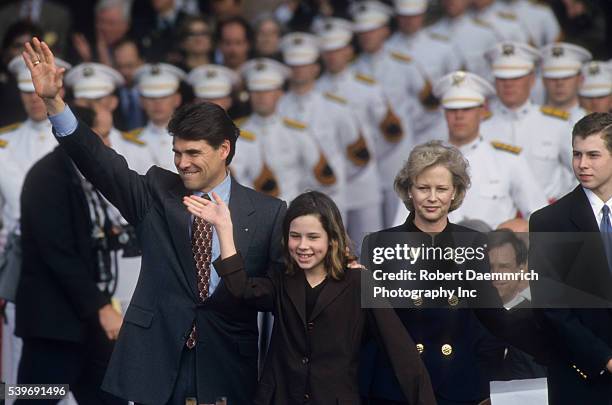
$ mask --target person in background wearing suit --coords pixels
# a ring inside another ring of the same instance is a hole
[[[130,35],[140,41],[140,49],[142,49],[144,59],[151,63],[165,62],[172,64],[180,63],[181,57],[181,53],[177,46],[180,42],[179,33],[179,28],[188,15],[182,8],[179,0],[165,0],[161,1],[137,1],[132,3],[131,14],[133,18],[130,30]]]
[[[257,376],[257,310],[232,295],[212,270],[211,262],[220,252],[217,234],[210,225],[194,219],[182,205],[182,197],[196,193],[202,196],[214,191],[230,206],[237,248],[244,257],[245,269],[252,276],[262,274],[275,264],[280,265],[280,229],[286,208],[283,202],[245,188],[232,179],[227,167],[231,163],[239,131],[222,108],[209,103],[189,104],[177,110],[169,125],[169,131],[173,136],[174,159],[178,174],[154,166],[144,177],[130,170],[122,157],[102,143],[88,127],[77,119],[60,97],[63,69],[58,68],[48,47],[35,38],[27,45],[23,56],[32,74],[37,94],[43,99],[60,145],[87,179],[118,209],[126,220],[135,227],[143,251],[140,277],[112,355],[102,388],[122,398],[149,405],[185,403],[187,398],[194,397],[198,403],[212,403],[217,396],[223,395],[231,405],[249,405],[254,394]]]
[[[527,247],[521,236],[508,229],[499,229],[488,234],[488,241],[487,248],[492,273],[510,273],[517,274],[528,271],[527,261],[528,255]],[[544,367],[536,362],[533,357],[510,345],[505,344],[503,360],[500,366],[495,372],[493,376],[495,380],[511,380],[546,377],[546,371]],[[517,279],[519,280],[497,280],[492,282],[502,300],[504,307],[509,311],[520,311],[525,316],[532,316],[530,287],[528,281]],[[538,334],[545,333],[538,329]]]
[[[84,179],[63,149],[56,148],[32,166],[25,179],[21,199],[22,270],[16,296],[16,335],[23,339],[23,347],[17,380],[18,384],[68,384],[78,402],[84,404],[117,405],[128,403],[101,390],[100,386],[123,318],[112,306],[109,289],[116,280],[112,275],[111,254],[111,222],[107,205],[96,190]],[[75,107],[90,126],[95,120],[93,111],[85,108]],[[55,404],[60,400],[18,400],[17,404],[34,403]]]
[[[122,131],[131,131],[145,126],[146,120],[145,114],[140,102],[140,95],[135,84],[135,73],[144,63],[139,50],[136,40],[129,37],[125,37],[118,41],[113,50],[114,62],[114,67],[123,77],[125,81],[123,85],[118,87],[119,104],[113,116],[117,128]]]
[[[2,128],[0,130],[0,219],[2,223],[0,230],[0,253],[6,258],[19,258],[19,239],[20,197],[24,180],[29,169],[40,159],[54,149],[55,143],[52,138],[52,129],[46,117],[44,103],[35,93],[29,71],[20,56],[14,56],[8,67],[14,76],[18,98],[8,100],[2,104],[20,104],[27,114],[27,119]],[[18,365],[21,354],[22,342],[14,334],[15,323],[14,282],[12,291],[4,296],[8,301],[3,311],[4,321],[2,339],[2,379],[9,384],[16,384]],[[56,64],[69,69],[69,63],[61,62],[58,57]]]
[[[230,210],[220,197],[214,194],[215,203],[196,196],[185,197],[184,204],[192,214],[212,223],[220,236],[221,256],[215,263],[215,267],[227,287],[234,296],[252,303],[262,311],[273,311],[275,318],[269,352],[254,403],[258,405],[280,404],[293,405],[305,403],[323,404],[359,403],[358,374],[359,356],[364,330],[369,329],[378,336],[392,364],[395,375],[404,394],[411,404],[434,405],[435,401],[429,378],[412,340],[391,308],[363,308],[361,304],[362,272],[359,265],[351,262],[349,243],[339,210],[331,198],[321,192],[311,191],[299,195],[291,202],[283,223],[283,244],[286,267],[282,272],[275,269],[266,277],[250,277],[244,270],[244,263],[234,244]]]
[[[532,284],[533,303],[543,327],[556,338],[550,342],[554,355],[550,361],[548,381],[549,405],[591,404],[612,405],[612,265],[612,227],[610,223],[610,208],[612,204],[612,113],[593,113],[581,119],[574,127],[572,134],[573,155],[572,164],[575,177],[581,183],[575,189],[552,205],[535,212],[530,218],[530,267],[540,274],[540,281]],[[546,278],[563,286],[562,295],[563,302],[558,301],[559,288],[552,290],[548,284],[544,284]],[[580,292],[580,302],[573,299]]]
[[[58,55],[67,58],[67,52],[69,44],[69,37],[73,22],[73,16],[70,9],[65,5],[63,1],[43,0],[18,0],[16,1],[3,1],[0,10],[0,41],[1,43],[8,29],[15,21],[27,22],[38,25],[42,30],[42,38],[55,50]]]

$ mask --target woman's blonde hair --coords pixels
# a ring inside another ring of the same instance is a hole
[[[350,241],[345,230],[340,212],[331,198],[321,192],[315,191],[310,191],[301,194],[292,201],[286,213],[283,224],[283,249],[286,266],[286,274],[293,275],[298,270],[298,266],[289,253],[288,244],[290,225],[292,221],[296,218],[307,215],[312,215],[318,218],[328,236],[329,244],[327,253],[324,260],[324,266],[329,276],[335,280],[339,280],[344,276],[345,270],[349,262],[356,258],[350,254]]]
[[[439,165],[444,167],[450,171],[455,192],[454,198],[451,202],[449,212],[453,211],[460,207],[464,199],[467,190],[471,184],[468,172],[468,162],[457,148],[445,145],[440,141],[432,141],[416,146],[411,152],[408,159],[398,173],[394,181],[394,187],[395,191],[407,207],[410,212],[414,211],[414,205],[409,195],[410,190],[419,175],[425,170],[431,167]]]

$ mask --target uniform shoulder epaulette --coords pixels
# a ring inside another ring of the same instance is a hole
[[[301,122],[293,119],[288,118],[284,118],[283,120],[283,124],[291,128],[303,130],[307,128],[307,124]]]
[[[522,150],[522,148],[521,147],[512,145],[497,141],[491,141],[491,144],[495,149],[504,151],[509,152],[515,154],[520,154]]]
[[[333,93],[327,92],[325,92],[324,95],[326,98],[332,101],[342,104],[347,104],[347,99],[344,98]]]
[[[486,110],[484,114],[484,116],[482,120],[484,121],[489,119],[493,116],[493,112],[489,110]]]
[[[22,125],[22,122],[18,122],[16,123],[15,123],[1,127],[0,128],[0,135],[10,132],[16,129]]]
[[[139,138],[144,128],[139,128],[129,131],[121,132],[122,138],[125,140],[138,145],[143,146],[147,144],[143,141],[139,139]]]
[[[243,139],[249,141],[254,141],[256,140],[256,136],[253,132],[241,129],[240,131],[240,135],[239,139]]]
[[[402,62],[412,62],[412,58],[408,55],[395,51],[390,52],[390,54],[393,59],[398,60]]]
[[[554,107],[548,106],[543,106],[539,109],[543,114],[557,118],[565,120],[569,120],[570,116],[570,113]]]
[[[492,28],[491,24],[479,18],[474,18],[472,19],[474,23],[480,26],[488,28]]]
[[[355,77],[357,80],[371,85],[376,84],[376,80],[372,77],[361,73],[357,73],[355,76]]]
[[[238,127],[241,127],[246,121],[249,117],[250,116],[242,116],[244,117],[240,117],[233,120],[234,124]]]
[[[517,18],[516,14],[510,11],[499,11],[498,13],[497,11],[497,16],[504,19],[511,20],[517,20]]]
[[[429,37],[435,40],[447,42],[451,41],[449,37],[439,33],[434,32],[430,32],[429,35]]]
[[[7,144],[8,146],[8,141],[7,141],[0,139],[0,148],[6,148]]]

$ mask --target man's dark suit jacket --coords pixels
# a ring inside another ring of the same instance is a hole
[[[542,275],[588,293],[605,301],[612,303],[612,276],[609,271],[601,239],[592,237],[599,234],[599,229],[589,201],[582,188],[578,186],[575,190],[555,203],[536,212],[530,218],[531,245],[529,266]],[[557,338],[549,344],[555,350],[550,360],[548,386],[550,404],[598,404],[607,405],[612,404],[612,375],[606,371],[601,374],[612,355],[612,308],[601,307],[590,309],[562,308],[537,310],[543,326]],[[544,291],[537,281],[532,288],[534,307],[541,306],[543,296],[550,293],[550,289]],[[566,237],[549,234],[535,234],[542,232],[573,233]]]
[[[493,371],[493,380],[506,381],[522,379],[542,378],[547,376],[546,367],[538,363],[534,357],[511,345],[505,345],[507,352],[499,368]],[[512,312],[520,311],[527,317],[533,317],[533,314],[531,301],[525,300],[509,310]],[[544,334],[545,330],[539,330],[533,333]],[[537,360],[544,361],[548,359],[543,358]]]
[[[428,374],[416,350],[414,343],[391,308],[361,308],[362,270],[346,269],[344,277],[339,280],[328,278],[308,319],[306,307],[306,279],[303,271],[299,270],[294,275],[288,275],[283,271],[270,272],[269,277],[248,277],[240,255],[235,255],[222,261],[215,262],[215,267],[230,291],[237,297],[241,297],[257,306],[262,311],[272,311],[275,319],[269,351],[254,403],[258,405],[295,405],[307,403],[321,405],[360,404],[358,384],[359,355],[364,331],[368,331],[376,337],[393,365],[392,378],[397,378],[403,392],[413,405],[435,405],[435,400]]]
[[[212,403],[216,396],[226,396],[231,405],[250,404],[255,389],[257,374],[258,333],[256,321],[257,311],[231,295],[222,282],[204,303],[200,304],[197,292],[195,263],[192,255],[189,228],[191,217],[182,204],[182,197],[190,194],[178,175],[154,166],[143,177],[128,169],[125,159],[105,146],[87,126],[80,122],[74,134],[57,138],[84,175],[122,214],[136,228],[143,252],[140,276],[115,347],[102,388],[120,397],[146,404],[165,404],[171,395],[179,367],[181,355],[192,324],[196,323],[198,338],[196,347],[199,366],[197,370],[199,402]],[[263,274],[273,262],[280,263],[280,229],[286,206],[282,201],[264,195],[242,186],[232,179],[229,206],[234,226],[237,248],[245,258],[247,272],[252,275]]]
[[[39,338],[81,343],[87,334],[88,325],[98,323],[98,309],[109,303],[109,298],[98,289],[96,279],[95,259],[91,235],[92,226],[88,206],[81,182],[73,165],[66,153],[61,148],[57,148],[34,165],[26,176],[21,197],[22,271],[16,298],[16,335],[23,338]]]

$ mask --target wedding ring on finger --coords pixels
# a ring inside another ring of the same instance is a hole
[[[33,65],[36,66],[41,63],[40,60],[37,60],[33,62]]]

